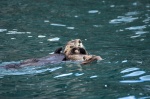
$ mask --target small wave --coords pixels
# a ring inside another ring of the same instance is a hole
[[[100,11],[96,10],[89,10],[88,13],[93,14],[94,13],[98,13]]]
[[[130,16],[136,15],[140,14],[136,11],[132,11],[134,12],[128,12],[124,15]]]
[[[59,41],[60,38],[56,37],[54,38],[48,39],[48,41]]]
[[[146,25],[142,26],[135,26],[127,28],[124,29],[131,30],[141,30],[147,27],[146,26]]]
[[[136,38],[142,36],[140,35],[136,35],[134,36],[129,37],[131,38]]]
[[[42,35],[38,35],[38,38],[43,38],[47,36]]]
[[[132,22],[137,19],[139,18],[137,17],[134,18],[130,16],[118,16],[118,18],[116,19],[109,20],[111,21],[109,23],[113,24],[120,23],[124,23],[122,22],[127,23]]]
[[[147,76],[142,76],[139,78],[143,81],[150,81],[150,75],[145,75]]]
[[[79,76],[84,75],[84,73],[75,73],[75,76]]]
[[[19,69],[9,69],[7,70],[3,68],[0,68],[0,73],[1,71],[0,78],[2,78],[7,75],[22,75],[33,74],[37,74],[45,72],[49,71],[47,72],[52,72],[62,68],[63,67],[59,67],[49,68],[43,69],[42,67],[38,66],[32,66],[28,67],[23,67]]]
[[[97,78],[99,76],[95,75],[94,76],[90,76],[90,78]]]
[[[124,81],[120,81],[120,83],[138,83],[143,81],[140,80],[122,80]]]
[[[52,23],[49,25],[56,26],[60,26],[65,27],[67,25],[62,24]]]
[[[125,73],[137,70],[139,70],[139,68],[133,67],[134,68],[129,68],[122,71],[119,73]]]
[[[7,31],[9,32],[5,34],[31,34],[31,32],[24,32],[12,31]]]
[[[63,74],[53,77],[56,78],[57,78],[69,76],[73,74],[74,73],[66,73],[68,74]]]
[[[75,29],[75,27],[65,27],[68,29]]]
[[[1,32],[7,31],[7,29],[0,29],[0,33]]]
[[[117,98],[120,99],[136,99],[135,96],[126,96],[128,97]]]
[[[127,74],[121,77],[132,77],[141,75],[145,73],[145,71],[137,71],[133,72],[129,74]]]

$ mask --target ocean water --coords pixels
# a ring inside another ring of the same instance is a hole
[[[91,54],[97,55],[101,56],[104,60],[85,65],[81,65],[77,63],[65,62],[58,64],[51,64],[44,66],[37,66],[25,67],[17,69],[8,69],[0,68],[0,99],[84,99],[150,99],[150,68],[149,70],[150,62],[150,0],[75,0],[64,0],[66,1],[58,0],[0,0],[0,66],[11,63],[16,63],[25,59],[42,57],[54,52],[55,49],[65,45],[67,41],[74,39],[81,39],[87,50]]]

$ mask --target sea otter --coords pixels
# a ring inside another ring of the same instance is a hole
[[[95,60],[101,60],[103,59],[99,56],[92,55],[88,55],[88,54],[80,39],[74,39],[76,40],[72,40],[68,42],[64,48],[64,51],[63,48],[59,48],[55,50],[54,54],[46,56],[47,57],[37,58],[29,59],[22,61],[20,63],[10,64],[9,64],[5,66],[2,66],[7,69],[12,68],[18,68],[26,66],[39,66],[43,65],[52,64],[59,63],[63,61],[67,61],[71,60],[76,61],[81,61],[81,64],[86,64],[91,62]],[[63,53],[62,51],[63,49]]]

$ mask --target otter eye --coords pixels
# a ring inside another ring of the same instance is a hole
[[[70,46],[70,48],[73,48],[73,46]]]
[[[79,42],[80,43],[82,43],[80,39]]]

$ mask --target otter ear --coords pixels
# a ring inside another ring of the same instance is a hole
[[[53,52],[56,54],[60,54],[62,50],[62,47],[58,48]]]

